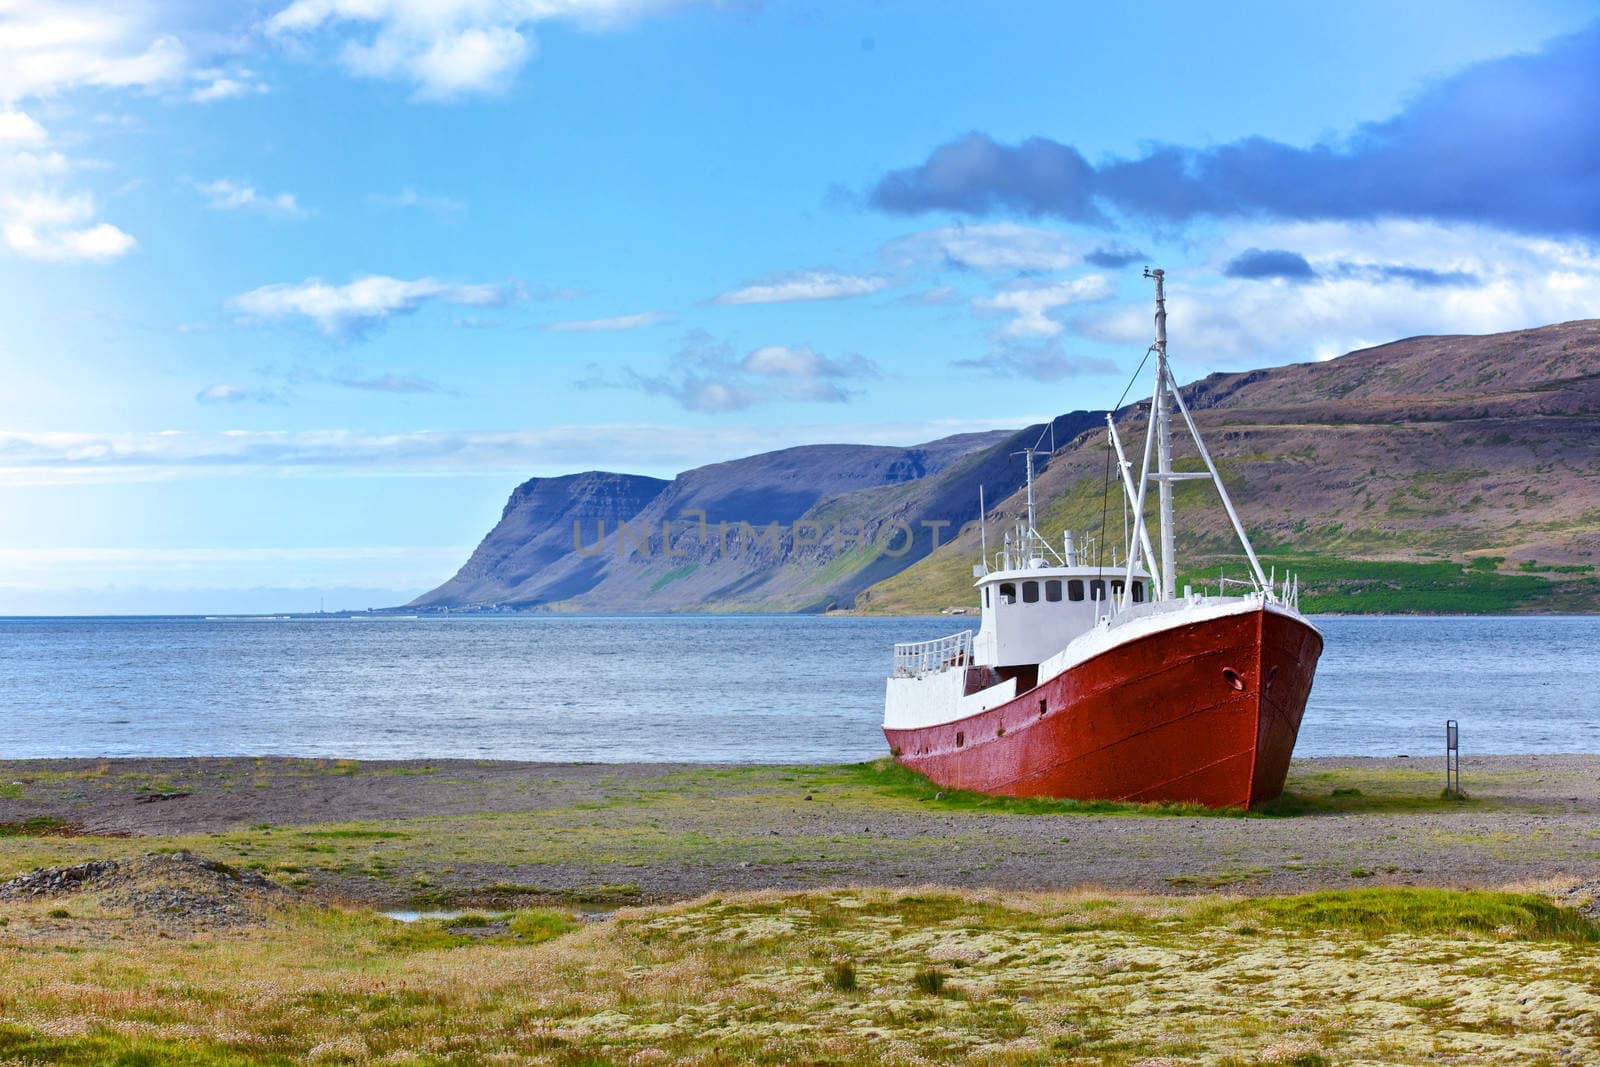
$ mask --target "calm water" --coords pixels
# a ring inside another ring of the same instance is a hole
[[[366,758],[453,757],[606,761],[854,761],[882,754],[881,702],[891,643],[936,637],[961,628],[960,620],[784,617],[232,621],[189,619],[0,619],[0,757],[239,754],[280,754]],[[1457,718],[1465,753],[1600,752],[1600,618],[1330,618],[1318,620],[1328,641],[1296,754],[1434,755],[1441,748],[1443,719]]]

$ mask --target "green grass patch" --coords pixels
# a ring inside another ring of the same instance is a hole
[[[887,757],[867,763],[842,767],[859,784],[881,795],[911,800],[941,810],[1033,815],[1072,814],[1135,816],[1239,817],[1245,814],[1241,809],[1214,809],[1195,804],[1140,804],[1115,801],[1001,797],[978,792],[940,787],[925,776],[909,769]]]
[[[1377,561],[1282,553],[1262,557],[1263,567],[1276,567],[1279,577],[1289,572],[1298,575],[1301,588],[1301,609],[1309,613],[1407,614],[1498,614],[1537,610],[1553,590],[1549,579],[1526,573],[1500,573],[1497,568],[1503,557],[1479,556],[1464,564],[1451,561],[1423,562]],[[1197,590],[1207,585],[1216,586],[1218,570],[1209,569],[1182,576],[1179,582],[1193,584]],[[1242,564],[1227,568],[1237,580],[1245,577]]]
[[[1568,564],[1564,565],[1546,564],[1540,564],[1535,560],[1530,559],[1522,562],[1517,566],[1520,571],[1561,574],[1589,574],[1595,572],[1595,566],[1587,564]]]
[[[1262,927],[1308,935],[1331,931],[1353,931],[1368,937],[1396,934],[1433,935],[1465,932],[1531,940],[1589,943],[1600,941],[1600,925],[1571,910],[1536,895],[1486,891],[1459,891],[1418,888],[1373,888],[1331,891],[1293,896],[1266,897],[1211,905],[1197,913],[1194,920],[1201,923],[1246,919]]]
[[[410,834],[398,831],[357,828],[335,828],[331,829],[301,831],[301,837],[356,840],[406,839]]]
[[[648,592],[654,594],[660,591],[668,585],[674,582],[687,577],[695,572],[699,565],[695,563],[691,563],[670,570],[661,575],[651,586]]]
[[[14,1063],[44,1063],[88,1067],[218,1067],[239,1063],[288,1065],[294,1062],[293,1057],[203,1040],[168,1040],[139,1036],[124,1036],[102,1029],[81,1036],[61,1037],[43,1034],[20,1026],[0,1023],[0,1059]]]
[[[508,930],[513,938],[524,943],[538,943],[550,940],[576,929],[581,925],[568,914],[548,909],[532,909],[517,912],[509,919]]]

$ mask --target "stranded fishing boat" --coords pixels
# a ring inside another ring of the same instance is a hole
[[[1115,449],[1121,487],[1132,516],[1125,543],[1109,565],[1080,558],[1069,531],[1058,550],[1034,529],[1033,451],[1028,449],[1028,511],[991,559],[984,534],[983,561],[974,567],[981,617],[979,629],[928,642],[895,645],[883,730],[896,760],[941,785],[993,794],[1251,807],[1280,795],[1324,640],[1298,609],[1298,581],[1264,573],[1201,436],[1167,368],[1163,271],[1146,271],[1155,283],[1155,382],[1139,480],[1135,483],[1114,422],[1108,414],[1108,447]],[[1211,479],[1249,564],[1249,578],[1241,595],[1176,592],[1172,485],[1185,479]],[[1177,406],[1206,470],[1180,473],[1172,469],[1171,408]],[[1153,482],[1158,502],[1159,557],[1144,520],[1147,491]]]

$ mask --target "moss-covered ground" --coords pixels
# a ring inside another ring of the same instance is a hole
[[[1109,1064],[1582,1063],[1600,1054],[1600,957],[1593,923],[1534,894],[1381,889],[1250,899],[841,889],[717,896],[585,922],[550,912],[517,912],[494,936],[472,937],[476,919],[400,924],[369,911],[297,904],[265,910],[258,926],[176,934],[79,898],[7,906],[0,942],[6,974],[0,993],[0,1057],[9,1062],[90,1064],[353,1063],[1105,1063]]]

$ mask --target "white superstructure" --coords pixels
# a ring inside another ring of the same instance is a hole
[[[1155,283],[1156,379],[1137,483],[1111,414],[1107,415],[1108,447],[1114,449],[1119,485],[1131,519],[1123,544],[1106,561],[1104,550],[1079,554],[1071,533],[1064,531],[1059,549],[1036,530],[1033,482],[1035,450],[1026,449],[1027,513],[1004,537],[1001,549],[989,555],[986,526],[982,529],[983,559],[973,569],[981,616],[980,628],[933,641],[896,645],[894,670],[887,684],[885,726],[896,730],[951,722],[1004,704],[1065,670],[1124,641],[1170,627],[1263,608],[1298,616],[1298,583],[1264,573],[1208,451],[1167,367],[1164,272],[1146,271]],[[1197,596],[1187,587],[1177,592],[1172,484],[1187,479],[1211,479],[1249,562],[1244,595]],[[1177,472],[1172,467],[1171,409],[1176,405],[1206,470]],[[1156,486],[1160,556],[1153,546],[1144,513],[1150,485]]]

